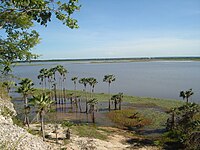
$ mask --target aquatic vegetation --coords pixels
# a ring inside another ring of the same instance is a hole
[[[128,109],[124,110],[118,110],[112,111],[108,113],[108,117],[120,127],[124,127],[133,128],[135,127],[138,128],[142,127],[151,123],[151,121],[146,118],[135,110],[133,109]]]

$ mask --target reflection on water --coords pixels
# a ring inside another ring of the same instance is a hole
[[[46,121],[51,122],[61,122],[67,120],[74,123],[79,124],[86,123],[91,124],[92,122],[92,114],[90,113],[85,113],[85,102],[81,102],[81,105],[83,112],[81,112],[73,107],[72,106],[69,100],[67,103],[63,104],[56,104],[52,106],[51,110],[52,110],[51,112],[47,114],[46,119]],[[114,126],[115,124],[108,118],[106,114],[108,111],[108,103],[106,102],[99,102],[97,107],[98,107],[97,113],[96,111],[95,114],[95,124],[101,126]],[[23,121],[23,101],[21,100],[13,100],[14,106],[18,113],[18,115]],[[30,120],[36,120],[36,114],[34,109],[32,109],[30,115]]]

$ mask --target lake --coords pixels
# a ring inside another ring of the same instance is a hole
[[[177,99],[181,100],[178,93],[182,90],[187,90],[191,88],[193,89],[194,94],[191,98],[191,101],[200,103],[200,62],[196,61],[163,61],[141,62],[134,62],[112,63],[92,63],[84,61],[85,62],[46,62],[24,63],[14,68],[13,71],[14,74],[19,77],[26,77],[31,78],[34,82],[36,87],[40,87],[37,77],[41,68],[50,68],[60,64],[64,66],[68,70],[67,79],[67,89],[73,90],[74,86],[71,80],[72,76],[78,76],[79,78],[86,77],[93,77],[97,79],[98,83],[95,87],[95,92],[103,93],[107,93],[108,89],[108,84],[102,81],[105,74],[114,74],[117,80],[111,84],[111,93],[115,93],[122,92],[125,94],[134,96],[151,97],[173,99]],[[77,84],[77,89],[82,90],[84,85]]]

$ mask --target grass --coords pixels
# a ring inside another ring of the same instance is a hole
[[[108,113],[108,117],[114,122],[116,123],[121,127],[140,127],[150,124],[151,121],[136,111],[132,109],[127,109],[125,110],[120,110],[112,111]]]
[[[106,140],[108,139],[107,135],[102,133],[103,132],[98,131],[98,128],[94,126],[88,125],[75,125],[77,126],[72,126],[71,129],[77,134],[81,137],[95,138],[98,139],[102,140]]]
[[[165,128],[165,124],[167,119],[169,116],[170,115],[164,112],[156,111],[152,108],[148,108],[143,110],[138,110],[138,112],[139,112],[143,115],[150,120],[151,120],[151,123],[146,126],[146,128],[153,129],[158,129]]]
[[[182,105],[185,102],[173,99],[164,99],[160,98],[142,97],[132,96],[124,95],[123,100],[124,102],[128,102],[133,104],[150,105],[158,106],[163,108],[164,109],[169,109],[173,107],[177,107]],[[95,98],[100,102],[108,102],[110,95],[105,93],[93,93],[93,97]],[[79,90],[79,92],[77,89],[76,94],[76,95],[81,97],[84,98],[86,94],[88,98],[90,95],[90,93],[88,91],[85,95],[85,92]],[[66,93],[66,95],[72,94],[76,92],[73,90],[67,90]],[[43,90],[39,89],[34,92],[38,93],[42,91]],[[61,94],[60,93],[60,90],[57,90],[57,95]]]

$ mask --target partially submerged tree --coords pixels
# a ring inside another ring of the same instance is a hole
[[[92,77],[88,78],[87,79],[87,80],[90,86],[90,98],[92,98],[92,93],[94,93],[94,88],[97,83],[98,83],[96,79]]]
[[[117,110],[117,105],[119,105],[118,109],[119,108],[120,111],[121,109],[121,104],[123,96],[123,93],[119,93],[117,94],[112,96],[111,99],[113,102],[114,100],[114,104],[115,108],[113,109]]]
[[[61,1],[55,0],[1,0],[0,5],[0,29],[1,33],[0,40],[0,64],[3,68],[3,71],[9,71],[11,70],[10,66],[14,61],[19,60],[30,60],[38,57],[38,55],[32,54],[31,50],[34,46],[38,44],[40,40],[39,35],[32,27],[37,23],[43,26],[47,26],[48,22],[50,22],[52,18],[56,18],[62,22],[65,25],[72,29],[74,28],[78,28],[77,22],[78,21],[70,17],[74,12],[80,9],[80,7],[78,4],[78,0],[70,0],[66,3],[62,3]],[[51,17],[54,15],[56,17]]]
[[[92,115],[92,122],[95,123],[95,111],[97,111],[97,107],[96,106],[98,102],[99,101],[95,98],[93,98],[89,100],[88,103],[88,104],[90,107],[89,111]]]
[[[103,82],[107,82],[108,83],[108,87],[109,99],[109,108],[108,106],[109,112],[111,110],[111,106],[110,99],[111,101],[110,93],[110,89],[111,83],[115,81],[116,79],[114,75],[110,74],[109,75],[105,75],[103,79]]]
[[[85,110],[86,114],[88,112],[88,108],[87,95],[86,89],[88,82],[87,78],[81,78],[79,81],[79,83],[84,85],[85,98],[86,102],[86,112]]]

